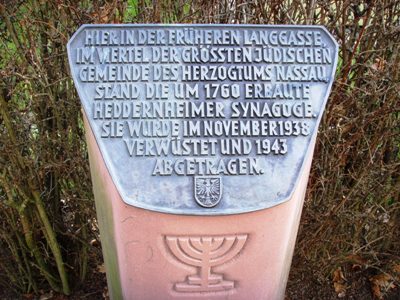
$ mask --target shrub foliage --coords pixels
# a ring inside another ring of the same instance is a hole
[[[20,293],[35,292],[48,287],[67,295],[83,281],[92,266],[93,248],[90,241],[98,237],[79,100],[70,76],[65,47],[69,38],[82,23],[228,23],[281,24],[317,24],[326,26],[340,44],[340,56],[336,79],[320,129],[298,241],[291,278],[297,278],[306,264],[315,271],[317,281],[327,285],[332,272],[339,266],[356,261],[366,271],[391,272],[391,266],[399,264],[400,237],[398,230],[400,215],[399,193],[400,189],[400,103],[399,99],[400,55],[399,51],[400,31],[400,0],[354,1],[303,1],[297,0],[275,1],[231,1],[169,0],[91,1],[87,0],[47,1],[32,0],[28,1],[3,1],[0,5],[0,274],[0,286]]]

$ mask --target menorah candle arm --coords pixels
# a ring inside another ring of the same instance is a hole
[[[238,254],[243,247],[246,241],[247,237],[246,235],[241,235],[236,237],[236,242],[233,247],[228,250],[230,250],[226,255],[220,256],[216,258],[210,260],[210,266],[215,266],[221,264],[230,260]]]
[[[186,264],[193,266],[198,266],[198,267],[202,265],[202,261],[191,257],[187,254],[180,248],[178,244],[179,242],[178,238],[172,237],[167,237],[166,240],[169,247],[172,253],[181,261]]]
[[[231,249],[235,242],[235,237],[233,236],[231,237],[226,237],[221,247],[215,250],[210,253],[210,258],[213,259],[222,256],[228,252]]]
[[[178,244],[179,242],[180,247],[184,253],[188,255],[189,257],[197,259],[200,261],[202,261],[204,257],[204,253],[203,252],[204,250],[201,243],[199,241],[198,245],[200,246],[199,248],[193,247],[195,246],[191,244],[197,241],[197,239],[194,239],[194,241],[190,239],[178,239]]]
[[[215,238],[214,237],[210,246],[210,251],[213,251],[219,248],[219,246],[220,248],[223,242],[224,242],[224,238],[218,237]]]
[[[224,241],[224,238],[220,238],[220,237],[215,238],[213,237],[211,242],[209,246],[209,250],[212,251],[220,247]],[[201,238],[192,238],[191,237],[190,242],[194,248],[201,252],[203,252],[204,245],[203,244],[200,239]]]
[[[203,244],[200,239],[201,238],[193,238],[195,239],[191,239],[191,243],[193,247],[197,250],[201,252],[203,251]]]

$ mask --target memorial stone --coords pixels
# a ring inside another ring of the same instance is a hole
[[[333,80],[337,62],[337,44],[324,27],[316,26],[205,25],[84,25],[77,31],[68,44],[69,61],[73,78],[83,104],[97,207],[110,288],[113,298],[119,298],[162,299],[216,298],[243,299],[241,295],[253,295],[257,299],[278,299],[283,295],[318,128]],[[155,268],[168,265],[171,273],[154,275]],[[238,269],[227,275],[222,266],[236,264]],[[238,273],[240,268],[245,273],[256,273],[248,276],[249,283]],[[269,253],[281,264],[270,267],[263,264],[274,260]],[[260,290],[258,281],[265,280],[266,288]],[[116,279],[111,279],[108,273],[115,273]],[[151,219],[158,225],[151,228]],[[278,278],[271,280],[274,273]]]

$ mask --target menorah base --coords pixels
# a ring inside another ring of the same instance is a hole
[[[209,276],[206,284],[201,277],[195,276],[188,276],[188,282],[178,283],[174,285],[175,291],[180,292],[209,292],[226,291],[234,288],[234,282],[232,281],[223,280],[223,277],[220,275],[213,274]]]
[[[223,276],[221,275],[215,274],[211,274],[207,277],[209,278],[204,279],[197,275],[189,275],[187,278],[189,285],[202,285],[202,283],[205,282],[203,285],[212,284],[218,284],[223,281]]]

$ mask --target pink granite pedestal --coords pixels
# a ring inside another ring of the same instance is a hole
[[[306,159],[306,165],[293,195],[289,201],[271,208],[249,213],[224,216],[192,216],[161,213],[138,208],[125,204],[118,193],[107,169],[90,127],[85,119],[92,178],[110,295],[112,299],[138,299],[142,300],[173,299],[283,299],[300,218],[312,157],[312,150]]]

